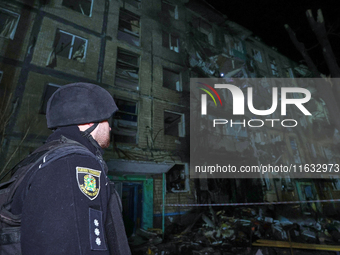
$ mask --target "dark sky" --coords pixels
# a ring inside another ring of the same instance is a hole
[[[309,49],[309,54],[322,73],[329,74],[326,64],[323,59],[321,48],[317,41],[316,37],[310,27],[305,14],[307,9],[311,9],[316,19],[318,9],[322,10],[324,17],[327,31],[329,31],[329,39],[336,56],[340,61],[340,9],[338,1],[292,0],[266,0],[254,1],[232,0],[214,0],[208,2],[218,10],[224,14],[231,20],[239,24],[252,31],[254,36],[258,36],[269,46],[273,46],[277,48],[279,52],[298,62],[303,59],[290,40],[287,32],[284,27],[284,24],[288,24],[295,32],[299,41],[304,43],[306,48]]]

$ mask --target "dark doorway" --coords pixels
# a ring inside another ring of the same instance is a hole
[[[124,223],[128,237],[135,233],[136,229],[140,228],[142,223],[142,211],[143,191],[143,187],[142,183],[136,183],[123,183],[123,192],[122,196],[123,212],[123,217]]]

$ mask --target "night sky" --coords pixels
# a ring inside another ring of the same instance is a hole
[[[329,73],[327,66],[322,56],[321,48],[316,37],[310,27],[305,14],[307,9],[311,9],[316,20],[318,8],[322,10],[325,21],[327,31],[329,31],[329,39],[339,64],[340,62],[340,9],[338,1],[293,0],[271,0],[251,1],[229,0],[227,1],[216,0],[208,2],[222,13],[227,15],[228,19],[237,23],[252,31],[254,36],[260,37],[264,43],[277,48],[279,52],[297,62],[304,60],[301,55],[292,43],[287,32],[284,27],[284,24],[288,24],[295,32],[299,41],[304,43],[311,57],[321,72],[328,75]]]

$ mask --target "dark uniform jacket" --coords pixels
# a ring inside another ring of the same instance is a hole
[[[99,161],[88,155],[80,155],[70,154],[36,171],[34,178],[29,181],[27,175],[15,195],[11,210],[15,214],[22,213],[21,238],[22,255],[31,254],[37,255],[42,254],[98,254],[102,255],[109,254],[104,225],[107,217],[111,213],[107,211],[110,198],[110,187],[108,178]],[[62,135],[69,139],[79,142],[95,155],[102,152],[96,142],[83,137],[77,126],[58,128],[46,141],[58,140]],[[26,196],[24,190],[27,186],[29,189]],[[126,253],[130,253],[128,246]],[[125,236],[124,229],[121,234]]]

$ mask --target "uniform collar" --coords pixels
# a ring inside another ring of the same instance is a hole
[[[47,142],[60,139],[61,136],[65,136],[67,138],[75,141],[80,143],[89,149],[94,155],[98,155],[98,150],[101,155],[103,154],[103,150],[102,149],[97,142],[92,137],[92,136],[89,138],[82,136],[82,134],[79,129],[76,125],[71,125],[73,126],[60,127],[55,130],[54,133],[49,136],[46,142]],[[89,140],[91,139],[92,141]]]

